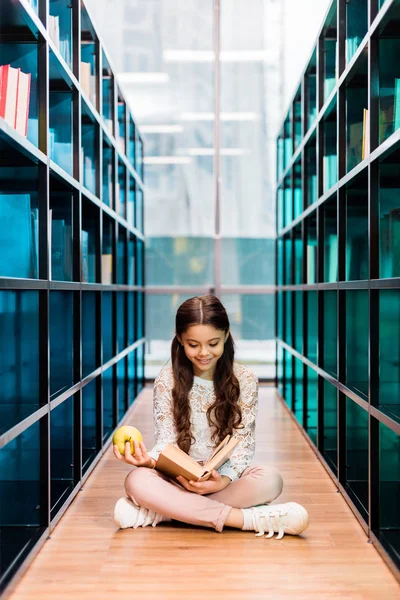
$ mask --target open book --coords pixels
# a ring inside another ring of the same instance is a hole
[[[225,463],[230,457],[239,440],[228,434],[224,439],[215,449],[207,460],[202,465],[179,448],[172,444],[168,444],[160,454],[156,464],[156,468],[167,475],[174,478],[181,475],[190,481],[205,481],[210,477],[212,470],[217,469]]]

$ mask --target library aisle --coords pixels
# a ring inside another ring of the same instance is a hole
[[[285,482],[284,493],[278,501],[295,500],[305,505],[310,514],[310,528],[300,537],[285,536],[283,540],[256,538],[252,532],[226,530],[221,534],[191,527],[166,524],[135,530],[116,530],[112,520],[114,502],[123,494],[123,481],[130,467],[114,459],[110,447],[10,597],[11,600],[71,600],[72,594],[80,600],[106,600],[130,597],[140,600],[164,600],[216,598],[262,600],[275,598],[297,600],[343,598],[363,600],[400,598],[400,591],[397,583],[376,550],[368,541],[358,522],[272,388],[261,387],[256,456],[253,463],[273,463],[282,473]],[[151,387],[143,391],[130,412],[128,422],[141,430],[148,445],[152,445]]]

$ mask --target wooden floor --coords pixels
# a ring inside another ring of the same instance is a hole
[[[208,530],[167,524],[135,530],[116,530],[112,517],[114,502],[124,494],[123,480],[130,467],[115,459],[109,449],[11,596],[12,600],[114,600],[118,599],[147,600],[207,599],[250,600],[281,599],[299,600],[350,599],[365,600],[370,599],[389,600],[400,598],[399,586],[372,545],[367,542],[367,538],[345,502],[271,388],[261,388],[258,423],[256,463],[269,463],[278,466],[286,483],[281,501],[293,500],[304,504],[310,515],[310,528],[300,537],[285,536],[283,540],[256,538],[252,532],[226,530],[221,534]],[[146,389],[135,404],[129,421],[141,430],[148,445],[152,445],[151,422],[151,389]]]

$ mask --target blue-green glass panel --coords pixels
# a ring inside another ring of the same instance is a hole
[[[323,426],[324,430],[323,435],[324,442],[323,451],[323,455],[328,464],[333,471],[336,476],[337,472],[338,457],[337,453],[338,449],[338,426],[337,422],[338,416],[338,407],[337,388],[324,379],[323,390],[324,397],[323,402]]]
[[[178,308],[184,301],[193,296],[192,292],[186,295],[170,294],[155,294],[147,293],[145,297],[146,305],[146,338],[151,341],[154,340],[161,340],[170,342],[174,336],[175,320],[176,312]],[[138,293],[135,300],[138,301]],[[139,334],[136,339],[140,339]]]
[[[356,180],[354,184],[346,189],[346,218],[347,222],[346,233],[346,280],[350,281],[355,280],[367,280],[369,276],[368,245],[368,184],[367,173]]]
[[[124,218],[126,217],[126,169],[125,164],[118,160],[118,172],[117,195],[117,211],[120,216]]]
[[[293,218],[293,197],[292,188],[291,177],[285,178],[284,187],[284,194],[285,212],[284,210],[285,216],[285,226],[288,226],[292,222]]]
[[[284,296],[283,292],[279,291],[277,294],[277,309],[278,313],[277,318],[277,337],[282,341],[284,336],[283,331],[283,327],[284,323],[283,318],[283,310]]]
[[[128,233],[127,260],[128,272],[128,285],[135,285],[136,269],[135,259],[136,253],[136,239],[134,235],[129,232]],[[148,251],[146,247],[146,259],[147,261]],[[145,268],[147,269],[147,263]],[[147,270],[146,274],[147,276]]]
[[[39,294],[35,291],[0,291],[0,390],[0,435],[37,410],[41,402],[46,404],[47,398],[39,398]]]
[[[299,90],[295,98],[293,107],[294,125],[294,147],[296,148],[301,143],[302,137],[302,106],[301,91]]]
[[[125,148],[126,126],[126,106],[124,101],[122,97],[118,95],[117,111],[118,115],[117,126],[117,131],[116,135],[118,144],[121,151],[125,154]]]
[[[83,4],[81,6],[81,49],[80,82],[84,92],[96,108],[97,106],[97,87],[96,82],[97,76],[97,63],[98,59],[97,50],[98,45],[95,31],[94,30],[93,25]]]
[[[145,367],[144,368],[145,350],[145,345],[143,344],[138,347],[136,351],[137,359],[137,365],[136,363],[137,371],[138,393],[143,389],[144,385]]]
[[[54,281],[72,281],[73,277],[73,248],[72,231],[73,197],[70,191],[61,191],[58,182],[55,177],[50,180],[50,206],[51,214],[50,218],[51,228],[51,279]]]
[[[135,182],[133,178],[129,174],[129,184],[127,196],[127,212],[126,219],[128,223],[131,227],[135,226],[135,219],[136,201],[135,186]]]
[[[97,439],[97,411],[96,407],[97,403],[97,380],[93,380],[82,389],[82,473],[85,473],[95,458],[100,448]]]
[[[145,334],[144,325],[144,306],[145,296],[143,292],[138,292],[136,297],[137,313],[137,339],[143,338]]]
[[[398,56],[400,51],[400,36],[393,37],[389,34],[390,38],[379,38],[379,143],[383,142],[395,131],[400,127],[400,67],[398,61],[392,58]]]
[[[126,270],[127,266],[126,253],[127,249],[126,236],[126,229],[119,225],[118,232],[117,257],[117,283],[122,284],[127,284],[127,277]]]
[[[307,382],[307,432],[311,440],[317,445],[318,419],[318,377],[317,372],[309,367],[306,368]]]
[[[284,283],[284,243],[282,238],[278,238],[277,241],[277,254],[278,252],[277,261],[277,275],[278,279],[277,281],[277,285],[283,285]]]
[[[303,392],[304,388],[303,381],[303,362],[296,358],[294,360],[294,386],[293,411],[296,418],[300,425],[304,426],[304,413]]]
[[[368,412],[362,408],[349,398],[346,399],[346,490],[365,520],[368,518]]]
[[[136,285],[140,286],[144,286],[144,242],[138,238],[136,241]]]
[[[97,331],[96,323],[97,317],[97,309],[96,292],[83,291],[82,294],[82,376],[85,377],[94,371],[98,366],[96,358],[96,354],[98,346]]]
[[[379,290],[379,380],[378,395],[379,408],[391,417],[400,422],[400,346],[399,342],[400,338],[400,290]]]
[[[140,134],[137,139],[137,144],[136,165],[136,169],[139,176],[144,183],[144,161],[143,163],[144,155],[144,147],[142,137],[141,139]]]
[[[323,317],[324,336],[323,343],[323,370],[337,378],[337,322],[338,317],[337,312],[338,308],[337,303],[337,291],[323,291],[323,302],[324,306]]]
[[[297,351],[301,354],[303,353],[303,292],[301,291],[294,292],[295,298],[295,333],[294,346]]]
[[[82,206],[82,223],[81,240],[82,282],[86,282],[93,283],[97,281],[96,272],[96,261],[97,247],[100,231],[100,213],[98,208],[93,204],[84,198],[83,197]]]
[[[396,159],[392,159],[392,161],[383,163],[380,168],[380,178],[379,201],[378,205],[379,211],[379,277],[383,278],[400,277],[400,184],[398,178],[398,163]]]
[[[37,279],[39,266],[38,258],[39,236],[39,228],[38,224],[39,214],[37,193],[0,193],[0,277],[12,277]]]
[[[103,166],[102,189],[102,199],[104,203],[114,209],[114,151],[112,147],[107,143],[103,140]]]
[[[128,383],[127,381],[128,389],[128,405],[131,405],[134,401],[136,397],[137,393],[136,388],[137,390],[137,386],[136,377],[137,377],[136,370],[136,360],[135,351],[133,351],[127,356],[128,368],[127,373]]]
[[[369,306],[368,291],[364,290],[352,291],[346,291],[346,383],[348,387],[365,396],[368,396],[369,385],[368,384],[368,356]]]
[[[110,436],[116,425],[116,420],[114,396],[115,392],[114,385],[114,368],[110,367],[104,372],[102,376],[103,406],[103,442]]]
[[[318,279],[318,253],[317,230],[317,214],[315,210],[306,220],[307,242],[307,277],[306,282],[309,284],[317,283]]]
[[[114,355],[114,343],[113,345],[114,337],[113,312],[113,292],[102,292],[102,322],[103,344],[103,363],[108,362]]]
[[[277,191],[277,224],[278,232],[280,232],[285,226],[285,212],[284,195],[283,188],[279,187]]]
[[[102,53],[102,115],[105,123],[111,135],[113,132],[113,99],[114,77],[107,59],[103,51]]]
[[[316,202],[318,198],[317,175],[316,143],[315,135],[307,144],[305,148],[305,167],[306,189],[305,207],[309,206]]]
[[[214,239],[205,237],[146,237],[146,284],[151,285],[203,285],[212,283],[214,279]]]
[[[59,291],[50,291],[50,396],[64,392],[74,384],[73,361],[73,335],[74,323],[73,292]]]
[[[293,141],[291,135],[291,111],[286,119],[284,125],[284,168],[285,170],[288,166],[293,154]]]
[[[276,348],[277,362],[277,386],[278,392],[282,398],[283,396],[283,386],[284,380],[283,382],[284,372],[284,352],[282,346],[278,343]]]
[[[324,268],[324,276],[323,280],[326,282],[336,282],[338,279],[338,238],[337,215],[337,200],[336,195],[333,198],[325,203],[323,209],[324,244],[324,260],[323,264]]]
[[[111,284],[114,282],[113,267],[113,253],[115,237],[115,223],[114,219],[110,218],[103,213],[103,223],[102,258],[102,283],[107,284]],[[121,250],[119,246],[117,250]]]
[[[303,283],[303,248],[302,229],[301,225],[297,225],[293,231],[294,257],[294,263],[295,261],[294,270],[294,284],[298,285]]]
[[[136,201],[135,206],[136,210],[135,221],[135,226],[140,232],[144,232],[144,203],[143,205],[144,199],[143,192],[141,188],[137,187],[136,194]]]
[[[131,165],[135,168],[136,152],[136,130],[134,121],[132,119],[131,115],[129,115],[128,122],[128,146],[127,153],[128,159]]]
[[[286,285],[290,285],[293,283],[292,278],[292,241],[289,233],[284,237],[285,255],[285,276],[284,280]]]
[[[20,69],[22,73],[26,74],[31,76],[30,81],[29,104],[28,114],[27,139],[36,146],[39,146],[38,125],[39,112],[38,91],[38,43],[0,43],[0,65],[9,65],[15,69]],[[9,122],[9,125],[14,128],[14,123]]]
[[[346,57],[348,62],[349,62],[357,50],[368,29],[368,0],[349,0],[346,4],[346,9],[347,15],[346,21],[347,25],[346,46]]]
[[[66,91],[53,91],[50,87],[49,100],[49,117],[50,121],[49,134],[49,156],[55,163],[69,174],[73,174],[72,120],[73,109],[72,94],[70,90]],[[52,56],[49,57],[51,62]]]
[[[83,102],[82,104],[82,126],[81,133],[82,137],[81,142],[81,160],[82,180],[83,184],[88,190],[94,194],[97,192],[96,180],[97,160],[97,149],[98,127],[92,118],[89,110]]]
[[[5,574],[14,561],[18,559],[21,552],[31,549],[45,529],[45,525],[40,523],[40,512],[39,508],[41,500],[40,471],[40,429],[39,422],[30,426],[27,430],[0,449],[0,533],[1,537],[0,570],[4,583]]]
[[[293,402],[293,356],[289,352],[285,350],[284,353],[284,368],[285,372],[284,385],[284,398],[289,408],[292,408]]]
[[[281,133],[278,137],[277,142],[277,177],[278,181],[282,176],[284,171],[284,142],[282,134]]]
[[[307,340],[307,358],[315,364],[317,364],[318,356],[318,291],[309,291],[307,294],[307,313],[308,317]]]
[[[325,194],[338,180],[338,171],[337,148],[337,134],[336,107],[330,114],[328,118],[323,121],[323,134],[324,144],[323,167],[323,189]]]
[[[285,327],[286,339],[284,340],[289,346],[293,346],[293,341],[292,318],[292,300],[294,292],[288,291],[284,293],[285,297],[285,321],[286,319]]]
[[[308,67],[306,71],[305,78],[305,84],[306,104],[307,108],[306,119],[306,126],[305,128],[307,132],[315,121],[317,113],[316,92],[316,49],[314,49],[313,54]]]
[[[327,40],[326,38],[325,42],[325,68],[324,91],[324,101],[326,101],[330,95],[336,84],[336,39],[332,40]]]
[[[303,207],[302,182],[302,173],[301,162],[300,160],[295,163],[294,168],[294,181],[293,192],[294,214],[294,220],[302,213]]]
[[[67,64],[72,68],[72,6],[69,0],[50,0],[49,5],[49,17],[48,28],[50,36],[54,44]]]
[[[135,292],[127,292],[128,312],[128,319],[127,328],[128,342],[128,346],[132,345],[136,340],[136,334],[135,303]]]
[[[50,463],[51,479],[51,518],[53,518],[64,504],[74,487],[74,397],[72,396],[50,412],[50,453],[51,459]]]
[[[230,321],[233,338],[236,340],[272,340],[275,336],[275,304],[274,293],[269,294],[222,294],[221,300],[227,311]]]
[[[125,414],[127,406],[127,399],[126,376],[126,359],[124,358],[118,362],[116,366],[117,382],[118,404],[118,421],[121,421]]]
[[[117,320],[116,318],[117,326],[117,332],[118,350],[118,354],[126,348],[126,325],[125,308],[126,296],[125,292],[117,292]]]
[[[365,126],[366,110],[368,110],[368,73],[367,56],[361,58],[356,64],[356,70],[353,77],[346,87],[346,166],[347,172],[351,170],[365,158],[367,154],[367,133]]]
[[[238,238],[223,238],[221,241],[222,247],[221,251],[222,257],[222,284],[227,285],[275,285],[275,240],[270,238]]]
[[[379,539],[385,548],[398,563],[400,554],[400,513],[399,509],[400,487],[400,436],[381,423],[380,422],[379,427],[380,457],[379,476]]]

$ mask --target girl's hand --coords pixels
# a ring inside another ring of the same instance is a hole
[[[113,451],[116,458],[132,466],[154,468],[156,464],[156,461],[148,455],[144,442],[139,442],[135,440],[134,443],[135,453],[133,456],[131,453],[131,445],[129,441],[125,445],[125,456],[121,455],[116,444],[113,447]]]
[[[177,479],[182,485],[187,490],[201,495],[205,495],[215,493],[222,490],[228,486],[231,481],[229,477],[225,476],[221,476],[217,470],[213,470],[210,477],[207,481],[199,482],[193,481],[189,481],[182,476],[178,476]]]

